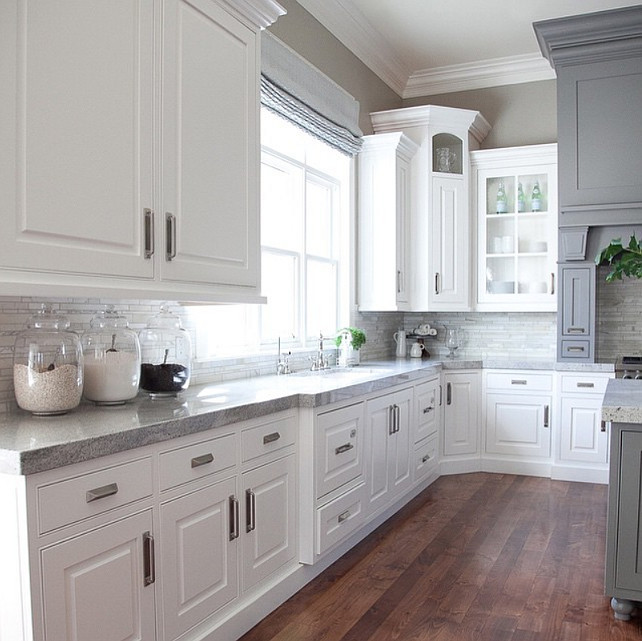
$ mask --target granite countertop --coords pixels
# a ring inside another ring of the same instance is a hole
[[[613,379],[608,382],[607,388],[602,405],[602,420],[623,423],[637,423],[642,424],[642,382],[637,380],[623,379]]]
[[[142,393],[132,401],[120,406],[100,407],[85,401],[76,409],[63,416],[37,417],[18,409],[0,416],[0,473],[30,474],[151,444],[296,407],[317,407],[359,396],[423,377],[430,371],[438,372],[442,368],[439,361],[412,359],[368,363],[346,370],[336,369],[325,372],[304,372],[283,376],[266,376],[219,383],[192,386],[177,397],[154,400]]]

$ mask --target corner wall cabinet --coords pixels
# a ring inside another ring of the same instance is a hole
[[[359,160],[359,311],[404,311],[410,309],[410,279],[412,274],[409,241],[411,233],[410,225],[411,179],[410,162],[419,147],[402,133],[397,132],[365,137]]]
[[[471,309],[471,216],[469,204],[469,188],[470,174],[469,151],[478,148],[491,127],[479,112],[433,106],[422,106],[372,113],[371,118],[375,134],[372,138],[393,133],[403,134],[418,146],[418,151],[412,156],[409,224],[412,231],[409,237],[409,248],[412,279],[408,309],[412,311],[463,311]]]
[[[556,261],[557,257],[557,145],[551,144],[495,150],[481,150],[470,153],[473,172],[473,200],[476,204],[476,215],[478,226],[477,309],[481,311],[555,311],[557,307]]]
[[[139,0],[127,2],[40,3],[11,0],[0,9],[0,51],[3,92],[0,101],[0,146],[7,170],[0,176],[0,190],[3,194],[3,233],[0,239],[0,294],[67,295],[71,292],[115,297],[176,298],[183,300],[259,300],[258,204],[260,31],[283,12],[272,0],[250,0],[245,3],[199,0]]]

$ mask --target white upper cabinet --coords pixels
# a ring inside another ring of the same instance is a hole
[[[419,106],[370,114],[376,136],[392,132],[401,132],[418,145],[419,149],[412,159],[409,226],[409,245],[411,272],[409,309],[413,311],[465,311],[471,309],[471,275],[473,266],[471,262],[471,214],[469,204],[469,188],[470,174],[469,151],[477,149],[491,127],[479,112],[435,106]]]
[[[411,231],[410,224],[411,159],[418,149],[416,144],[400,132],[366,136],[359,157],[359,310],[364,311],[404,311],[410,309],[410,284],[411,272],[409,239]]]
[[[161,298],[176,296],[183,300],[257,300],[260,286],[258,213],[260,28],[275,20],[282,11],[272,0],[251,0],[240,6],[220,0],[127,0],[48,3],[12,0],[0,6],[0,79],[4,88],[0,102],[2,220],[4,232],[0,238],[0,294],[83,294]]]
[[[557,146],[552,144],[477,151],[470,154],[474,177],[473,183],[478,227],[477,309],[484,311],[555,311],[557,307],[556,259],[557,253]]]

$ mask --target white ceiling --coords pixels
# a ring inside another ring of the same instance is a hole
[[[532,26],[535,21],[640,4],[619,0],[297,0],[300,4],[318,20],[398,94],[404,98],[553,78],[554,74],[549,64],[541,55]]]

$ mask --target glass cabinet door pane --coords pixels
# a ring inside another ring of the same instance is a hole
[[[446,133],[440,133],[433,136],[432,142],[433,160],[432,164],[433,172],[446,173],[463,174],[463,141],[458,137],[454,135]]]

